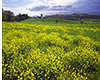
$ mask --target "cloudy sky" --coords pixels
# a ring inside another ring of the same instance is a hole
[[[9,10],[13,11],[15,15],[19,14],[20,13],[26,13],[30,15],[31,16],[37,16],[41,14],[41,13],[45,15],[60,14],[66,14],[79,13],[83,13],[96,14],[100,14],[100,0],[2,0],[2,5],[3,9],[8,10]]]

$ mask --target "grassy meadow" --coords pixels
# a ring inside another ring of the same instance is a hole
[[[5,80],[100,80],[100,31],[100,24],[99,20],[84,20],[84,24],[80,24],[80,21],[63,20],[49,19],[37,19],[31,18],[33,19],[28,19],[21,22],[3,22],[2,25],[2,36],[3,34],[2,41],[2,79]]]

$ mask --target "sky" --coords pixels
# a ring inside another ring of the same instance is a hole
[[[15,15],[18,15],[19,13],[24,14],[28,14],[30,16],[39,16],[41,14],[47,15],[60,14],[66,14],[79,13],[83,13],[96,14],[100,14],[100,0],[2,0],[2,8],[5,10],[9,10],[13,11]]]

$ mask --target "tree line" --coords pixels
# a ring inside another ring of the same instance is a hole
[[[91,14],[81,13],[73,13],[75,14],[65,15],[61,15],[57,14],[59,15],[52,15],[44,17],[46,18],[54,18],[67,20],[79,20],[79,21],[83,19],[100,19],[100,15],[96,15],[94,14],[95,15]]]
[[[32,17],[28,16],[28,14],[23,14],[19,13],[19,14],[15,16],[15,15],[12,11],[8,10],[6,10],[2,9],[2,21],[12,22],[16,22],[14,21],[18,22]]]

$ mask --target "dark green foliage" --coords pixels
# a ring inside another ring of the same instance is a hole
[[[16,16],[16,21],[20,21],[30,18],[28,15],[29,14],[22,14],[18,13],[20,14]]]
[[[13,12],[8,10],[3,10],[2,8],[2,21],[15,21],[15,17]]]
[[[20,21],[30,18],[28,15],[29,14],[20,14],[19,12],[19,15],[15,16],[13,12],[9,10],[3,10],[2,8],[2,21],[12,22],[16,21]]]

